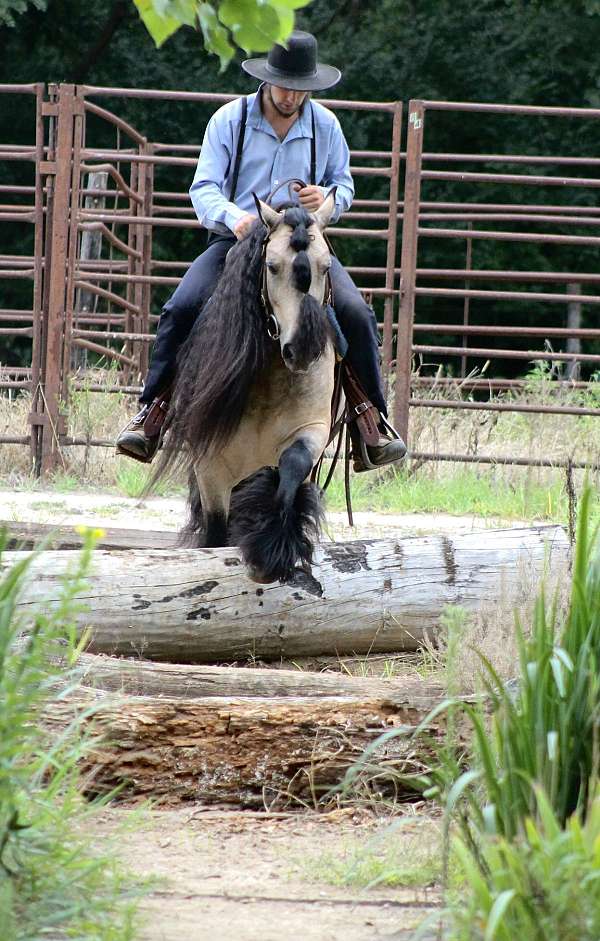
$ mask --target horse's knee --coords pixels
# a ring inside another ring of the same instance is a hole
[[[279,484],[275,500],[286,509],[292,505],[298,489],[301,484],[310,474],[314,463],[312,454],[307,444],[301,439],[295,442],[282,453],[279,462]]]

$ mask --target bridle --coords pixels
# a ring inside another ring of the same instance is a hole
[[[265,318],[266,334],[274,341],[278,340],[281,335],[280,325],[272,306],[268,293],[266,255],[270,232],[268,231],[263,241],[261,251],[261,283],[260,296]],[[266,202],[270,205],[275,194],[284,186],[288,186],[291,199],[292,197],[292,185],[299,184],[302,188],[307,185],[302,179],[289,179],[279,184],[268,196]],[[332,305],[333,299],[333,293],[330,272],[326,273],[326,288],[322,307]]]

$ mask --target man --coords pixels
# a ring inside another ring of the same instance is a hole
[[[334,222],[351,205],[355,190],[349,168],[349,150],[337,118],[329,110],[310,100],[310,92],[334,86],[342,76],[338,69],[318,62],[316,39],[309,33],[294,31],[285,48],[276,44],[266,58],[244,60],[241,68],[263,83],[255,94],[230,102],[218,110],[208,123],[190,194],[199,222],[210,231],[207,250],[194,261],[162,312],[152,358],[140,402],[142,409],[117,438],[117,451],[143,461],[151,460],[158,447],[178,351],[187,338],[200,311],[212,293],[230,247],[246,235],[257,220],[254,193],[264,200],[278,189],[280,201],[290,198],[281,188],[289,179],[307,181],[307,185],[293,184],[298,204],[311,213],[321,206],[329,190],[336,186]],[[336,316],[349,345],[347,359],[365,393],[383,417],[387,414],[379,368],[378,337],[375,315],[337,259],[333,258],[330,272]],[[378,443],[366,447],[353,427],[354,470],[361,471],[400,460],[407,452],[404,444],[382,417]]]

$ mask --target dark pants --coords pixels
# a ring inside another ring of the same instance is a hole
[[[213,292],[224,265],[226,254],[235,242],[234,237],[213,238],[207,249],[193,262],[175,291],[164,307],[159,323],[150,366],[140,401],[147,404],[163,392],[173,381],[177,355],[182,345],[189,336],[200,311]],[[347,358],[371,401],[383,414],[387,414],[380,372],[377,323],[373,310],[367,305],[350,277],[335,256],[330,270],[336,316],[349,345]]]

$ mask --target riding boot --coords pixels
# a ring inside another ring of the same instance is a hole
[[[352,444],[353,470],[358,473],[378,468],[401,460],[406,456],[407,448],[400,435],[372,404],[364,392],[351,368],[345,363],[343,367],[343,383],[347,406],[347,421]]]
[[[162,432],[167,413],[171,392],[169,388],[163,395],[156,398],[150,403],[144,404],[141,410],[128,423],[118,436],[115,445],[117,453],[124,455],[144,463],[150,463],[162,443]]]

